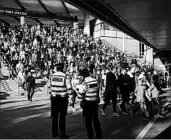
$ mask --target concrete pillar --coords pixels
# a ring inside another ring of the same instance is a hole
[[[73,22],[73,28],[74,30],[78,29],[79,23],[77,22]]]
[[[147,51],[145,51],[145,57],[146,63],[154,64],[153,63],[153,49],[151,48],[146,47]]]
[[[149,63],[148,62],[148,52],[147,47],[144,43],[144,51],[145,49],[143,59],[145,64]]]
[[[90,36],[90,19],[89,14],[85,13],[84,14],[84,34],[87,34],[87,36]]]
[[[125,53],[126,52],[125,43],[125,34],[123,32],[123,52]]]
[[[25,23],[25,17],[23,16],[20,17],[20,23],[22,27]]]

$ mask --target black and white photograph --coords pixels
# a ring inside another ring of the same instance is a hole
[[[171,0],[0,0],[0,139],[171,139]]]

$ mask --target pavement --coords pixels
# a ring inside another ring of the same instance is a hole
[[[50,105],[50,98],[46,90],[45,86],[40,87],[40,90],[38,90],[33,97],[33,102],[29,103],[27,100],[27,95],[25,94],[22,96],[16,93],[16,89],[15,84],[9,84],[9,80],[5,79],[0,81],[2,86],[2,81],[7,83],[9,87],[7,88],[1,88],[0,96],[0,139],[52,139],[51,132],[51,128]],[[120,112],[119,108],[117,108],[117,111],[120,115],[120,117],[112,117],[112,108],[108,107],[106,110],[107,114],[106,116],[102,116],[99,110],[99,116],[103,133],[103,139],[146,139],[161,138],[159,139],[166,138],[170,138],[169,132],[170,128],[171,116],[171,90],[166,88],[166,93],[161,96],[164,110],[162,111],[166,114],[166,118],[162,119],[155,116],[152,120],[143,120],[140,112],[137,112],[136,117],[133,117],[129,114],[125,115]],[[82,113],[80,109],[78,104],[76,104],[77,111],[73,112],[70,106],[68,108],[67,123],[67,134],[71,136],[72,139],[86,139],[87,137],[85,127],[83,123],[82,117]],[[99,109],[102,108],[100,104]],[[9,88],[11,91],[6,90]],[[127,108],[129,109],[129,105]]]

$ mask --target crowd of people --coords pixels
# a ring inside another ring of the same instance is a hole
[[[69,103],[72,107],[73,111],[76,111],[75,106],[77,98],[80,102],[80,105],[83,109],[85,114],[90,111],[92,104],[84,108],[85,100],[90,99],[82,94],[86,92],[85,85],[89,81],[97,80],[89,88],[94,89],[89,93],[98,91],[100,97],[98,103],[102,100],[105,102],[101,109],[101,114],[106,115],[105,109],[110,104],[110,100],[112,100],[113,114],[114,118],[119,116],[116,107],[120,99],[119,108],[123,114],[127,114],[126,105],[130,105],[132,109],[130,113],[134,116],[138,109],[141,109],[144,119],[150,119],[154,114],[158,114],[161,117],[165,117],[162,113],[162,107],[158,96],[163,93],[161,81],[162,77],[159,72],[155,71],[152,65],[139,64],[139,61],[133,58],[129,62],[126,54],[121,52],[116,49],[106,45],[100,40],[96,41],[91,37],[86,36],[81,29],[76,29],[65,27],[61,27],[46,25],[39,25],[30,26],[26,24],[23,27],[16,27],[12,26],[8,27],[4,25],[0,25],[0,39],[1,55],[6,63],[10,71],[10,78],[15,79],[15,77],[19,78],[24,88],[24,83],[29,83],[26,87],[28,91],[28,98],[31,102],[34,93],[35,85],[35,79],[31,72],[34,69],[39,72],[42,77],[46,77],[50,81],[51,77],[56,69],[55,66],[59,64],[63,64],[63,68],[62,72],[66,73],[67,81],[70,84],[69,97]],[[102,138],[101,134],[100,125],[96,114],[96,119],[94,125],[99,138]],[[93,137],[90,121],[88,121],[86,126],[89,138]],[[93,117],[89,115],[85,116],[89,118]],[[92,99],[97,99],[95,95]],[[97,112],[96,108],[92,112]]]

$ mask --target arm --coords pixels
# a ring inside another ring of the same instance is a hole
[[[149,91],[147,91],[146,90],[145,95],[149,101],[151,101],[150,94],[149,96]]]

